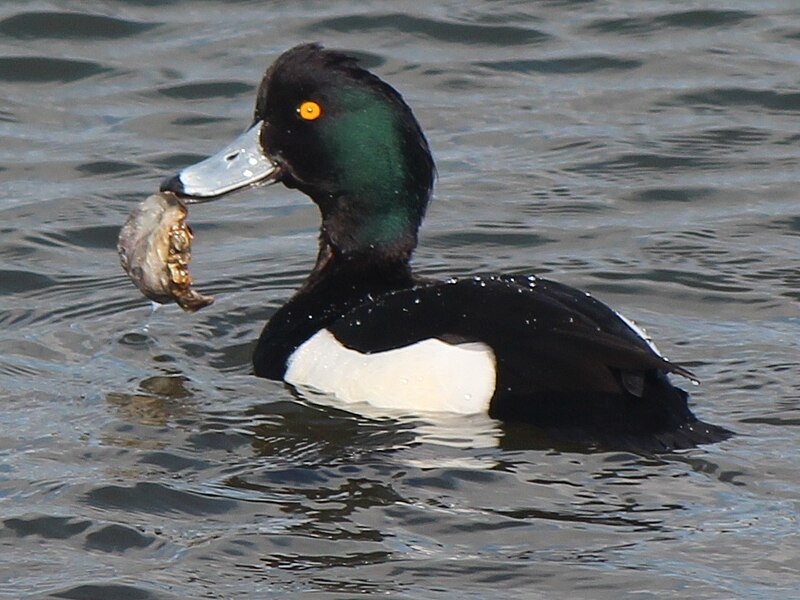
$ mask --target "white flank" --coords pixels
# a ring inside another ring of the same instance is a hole
[[[345,347],[327,330],[320,330],[293,353],[288,360],[285,381],[297,387],[309,387],[349,403],[365,402],[377,407],[413,411],[451,412],[465,414],[473,414],[487,411],[495,388],[495,359],[493,351],[486,344],[474,343],[454,345],[435,339],[429,339],[401,348],[369,354],[364,354]]]
[[[617,316],[631,329],[644,341],[645,341],[652,351],[660,357],[664,358],[663,356],[653,341],[642,327],[638,326],[635,322],[627,318],[618,312],[614,311]]]

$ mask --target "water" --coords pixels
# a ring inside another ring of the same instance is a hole
[[[800,296],[798,191],[800,12],[796,0],[701,2],[304,2],[34,2],[0,4],[0,423],[0,596],[6,598],[347,598],[367,593],[395,598],[787,598],[800,589],[798,426],[800,422]],[[317,214],[305,197],[280,187],[251,191],[191,210],[196,239],[193,273],[201,290],[217,295],[217,304],[194,316],[169,306],[154,313],[120,272],[114,247],[119,227],[132,207],[155,189],[161,178],[221,147],[249,123],[256,86],[269,61],[295,43],[313,40],[352,51],[405,94],[428,134],[441,173],[415,262],[422,273],[439,276],[494,272],[539,273],[588,290],[647,327],[665,353],[696,371],[704,383],[692,390],[697,415],[740,433],[726,443],[658,458],[556,447],[522,427],[505,427],[484,417],[433,417],[351,412],[297,398],[283,385],[250,377],[249,357],[262,324],[301,282],[315,257]]]

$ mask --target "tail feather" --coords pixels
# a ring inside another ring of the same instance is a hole
[[[733,432],[723,427],[704,422],[699,420],[695,420],[681,424],[673,430],[653,435],[654,440],[663,445],[664,450],[675,450],[692,448],[704,444],[711,444],[723,441],[731,437]]]

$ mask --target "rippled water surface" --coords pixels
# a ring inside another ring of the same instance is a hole
[[[41,1],[0,4],[0,473],[0,598],[122,599],[348,597],[364,594],[401,598],[787,598],[800,590],[798,430],[800,423],[800,170],[800,7],[795,0],[704,2],[495,1],[403,2]],[[284,49],[304,40],[353,51],[406,95],[427,133],[441,172],[415,262],[424,274],[539,273],[588,290],[646,326],[666,354],[695,370],[704,383],[692,391],[697,415],[740,433],[722,444],[659,457],[555,447],[523,427],[506,427],[487,418],[354,413],[297,398],[283,385],[250,376],[249,357],[262,324],[301,282],[315,257],[317,212],[303,195],[279,187],[253,190],[191,210],[196,237],[193,275],[218,302],[194,316],[169,306],[154,313],[117,266],[117,230],[133,206],[156,188],[161,178],[217,149],[249,124],[256,87],[266,66]]]

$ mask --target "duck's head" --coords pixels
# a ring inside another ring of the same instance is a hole
[[[232,143],[213,156],[183,170],[163,183],[161,191],[172,191],[194,203],[219,198],[244,187],[271,182],[279,182],[308,194],[319,207],[322,215],[322,238],[335,251],[342,254],[381,250],[396,255],[409,254],[416,244],[417,230],[429,202],[435,170],[428,144],[411,110],[394,88],[359,66],[351,57],[312,44],[297,46],[281,55],[267,71],[259,88],[253,124]]]

